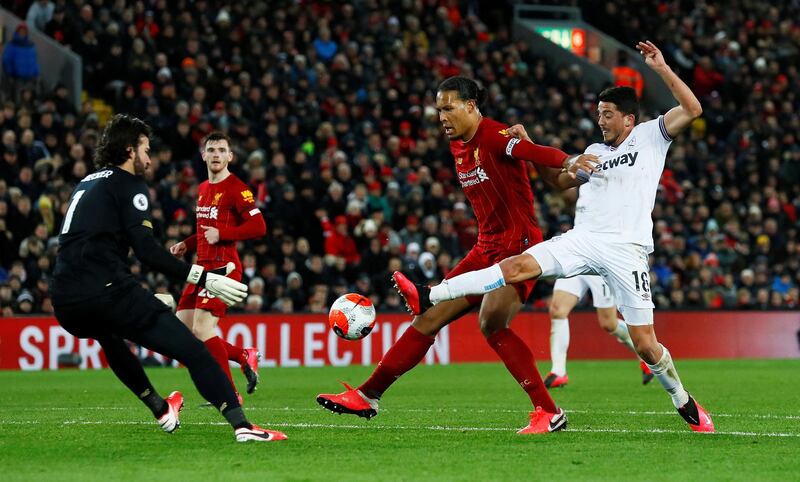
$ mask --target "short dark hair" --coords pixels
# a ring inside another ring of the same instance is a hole
[[[625,115],[633,115],[636,122],[639,116],[639,102],[635,90],[630,87],[611,87],[602,91],[598,97],[598,101],[613,103],[617,106],[617,109]]]
[[[227,142],[229,148],[231,148],[231,140],[229,136],[220,131],[213,131],[203,138],[201,145],[202,150],[204,151],[206,146],[208,142],[219,141],[223,140]]]
[[[135,117],[123,114],[117,114],[107,123],[96,149],[94,159],[97,167],[116,166],[123,164],[129,157],[128,148],[135,150],[139,145],[141,135],[150,138],[152,134],[151,128],[143,121]]]
[[[460,99],[465,101],[470,100],[474,100],[479,107],[484,103],[487,97],[487,92],[474,80],[460,76],[453,76],[443,81],[438,87],[438,91],[456,91]]]

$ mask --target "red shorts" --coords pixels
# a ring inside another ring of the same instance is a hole
[[[217,299],[203,287],[189,283],[188,282],[185,288],[178,303],[176,311],[200,309],[208,311],[213,315],[218,318],[224,317],[228,307],[225,303]],[[237,266],[234,271],[226,276],[238,281],[242,280],[242,273],[241,266]],[[219,267],[220,262],[215,262],[213,266],[209,263],[203,262],[197,262],[206,269],[215,269]]]
[[[510,248],[488,247],[475,246],[445,277],[446,280],[463,273],[486,268],[501,261],[506,258],[520,254],[530,247],[543,241],[540,229],[531,229],[528,235],[508,243],[504,241],[498,246],[511,246]],[[517,291],[521,302],[525,303],[536,285],[536,278],[512,285]],[[467,300],[473,305],[480,304],[482,296],[477,296],[468,296]]]

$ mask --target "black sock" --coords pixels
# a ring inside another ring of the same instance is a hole
[[[251,428],[252,424],[246,419],[245,415],[240,405],[236,407],[223,410],[222,414],[226,419],[233,427],[234,429],[245,428]]]
[[[152,387],[147,389],[138,396],[152,412],[155,417],[159,418],[165,414],[168,410],[168,404]]]

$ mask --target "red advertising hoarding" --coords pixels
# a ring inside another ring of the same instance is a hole
[[[231,343],[257,347],[263,355],[261,366],[344,366],[356,364],[375,364],[410,323],[409,316],[400,314],[379,315],[374,332],[361,341],[348,341],[340,339],[329,330],[326,316],[317,314],[259,314],[230,316],[221,323],[221,335]],[[800,358],[800,312],[706,312],[656,312],[656,323],[659,339],[668,346],[674,358]],[[78,353],[82,357],[81,369],[95,369],[105,366],[105,360],[98,344],[93,340],[77,339],[68,333],[52,318],[20,317],[0,319],[0,369],[25,370],[57,369],[60,354]],[[423,363],[452,363],[497,361],[495,353],[489,348],[478,328],[477,314],[471,313],[442,330]],[[571,336],[569,355],[571,359],[624,359],[632,356],[626,349],[598,327],[594,312],[573,313],[570,318]],[[513,328],[531,347],[537,360],[549,359],[549,320],[546,313],[521,313],[514,320]]]

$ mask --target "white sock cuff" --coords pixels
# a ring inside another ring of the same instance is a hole
[[[505,279],[501,269],[498,262],[498,264],[491,265],[488,269],[492,276],[494,280],[490,283],[485,285],[484,288],[487,292],[498,288],[506,285]]]
[[[666,347],[661,344],[662,352],[662,356],[657,363],[653,365],[647,364],[651,371],[660,373],[667,369],[669,364],[672,362],[671,356],[669,352]]]
[[[489,267],[468,272],[455,276],[436,286],[431,289],[430,298],[431,302],[435,304],[444,300],[455,299],[470,295],[481,295],[505,286],[505,282],[502,271],[498,263]]]
[[[450,294],[448,280],[444,280],[443,282],[439,284],[432,287],[430,293],[429,297],[431,302],[435,305],[442,301],[447,300],[453,299]]]

